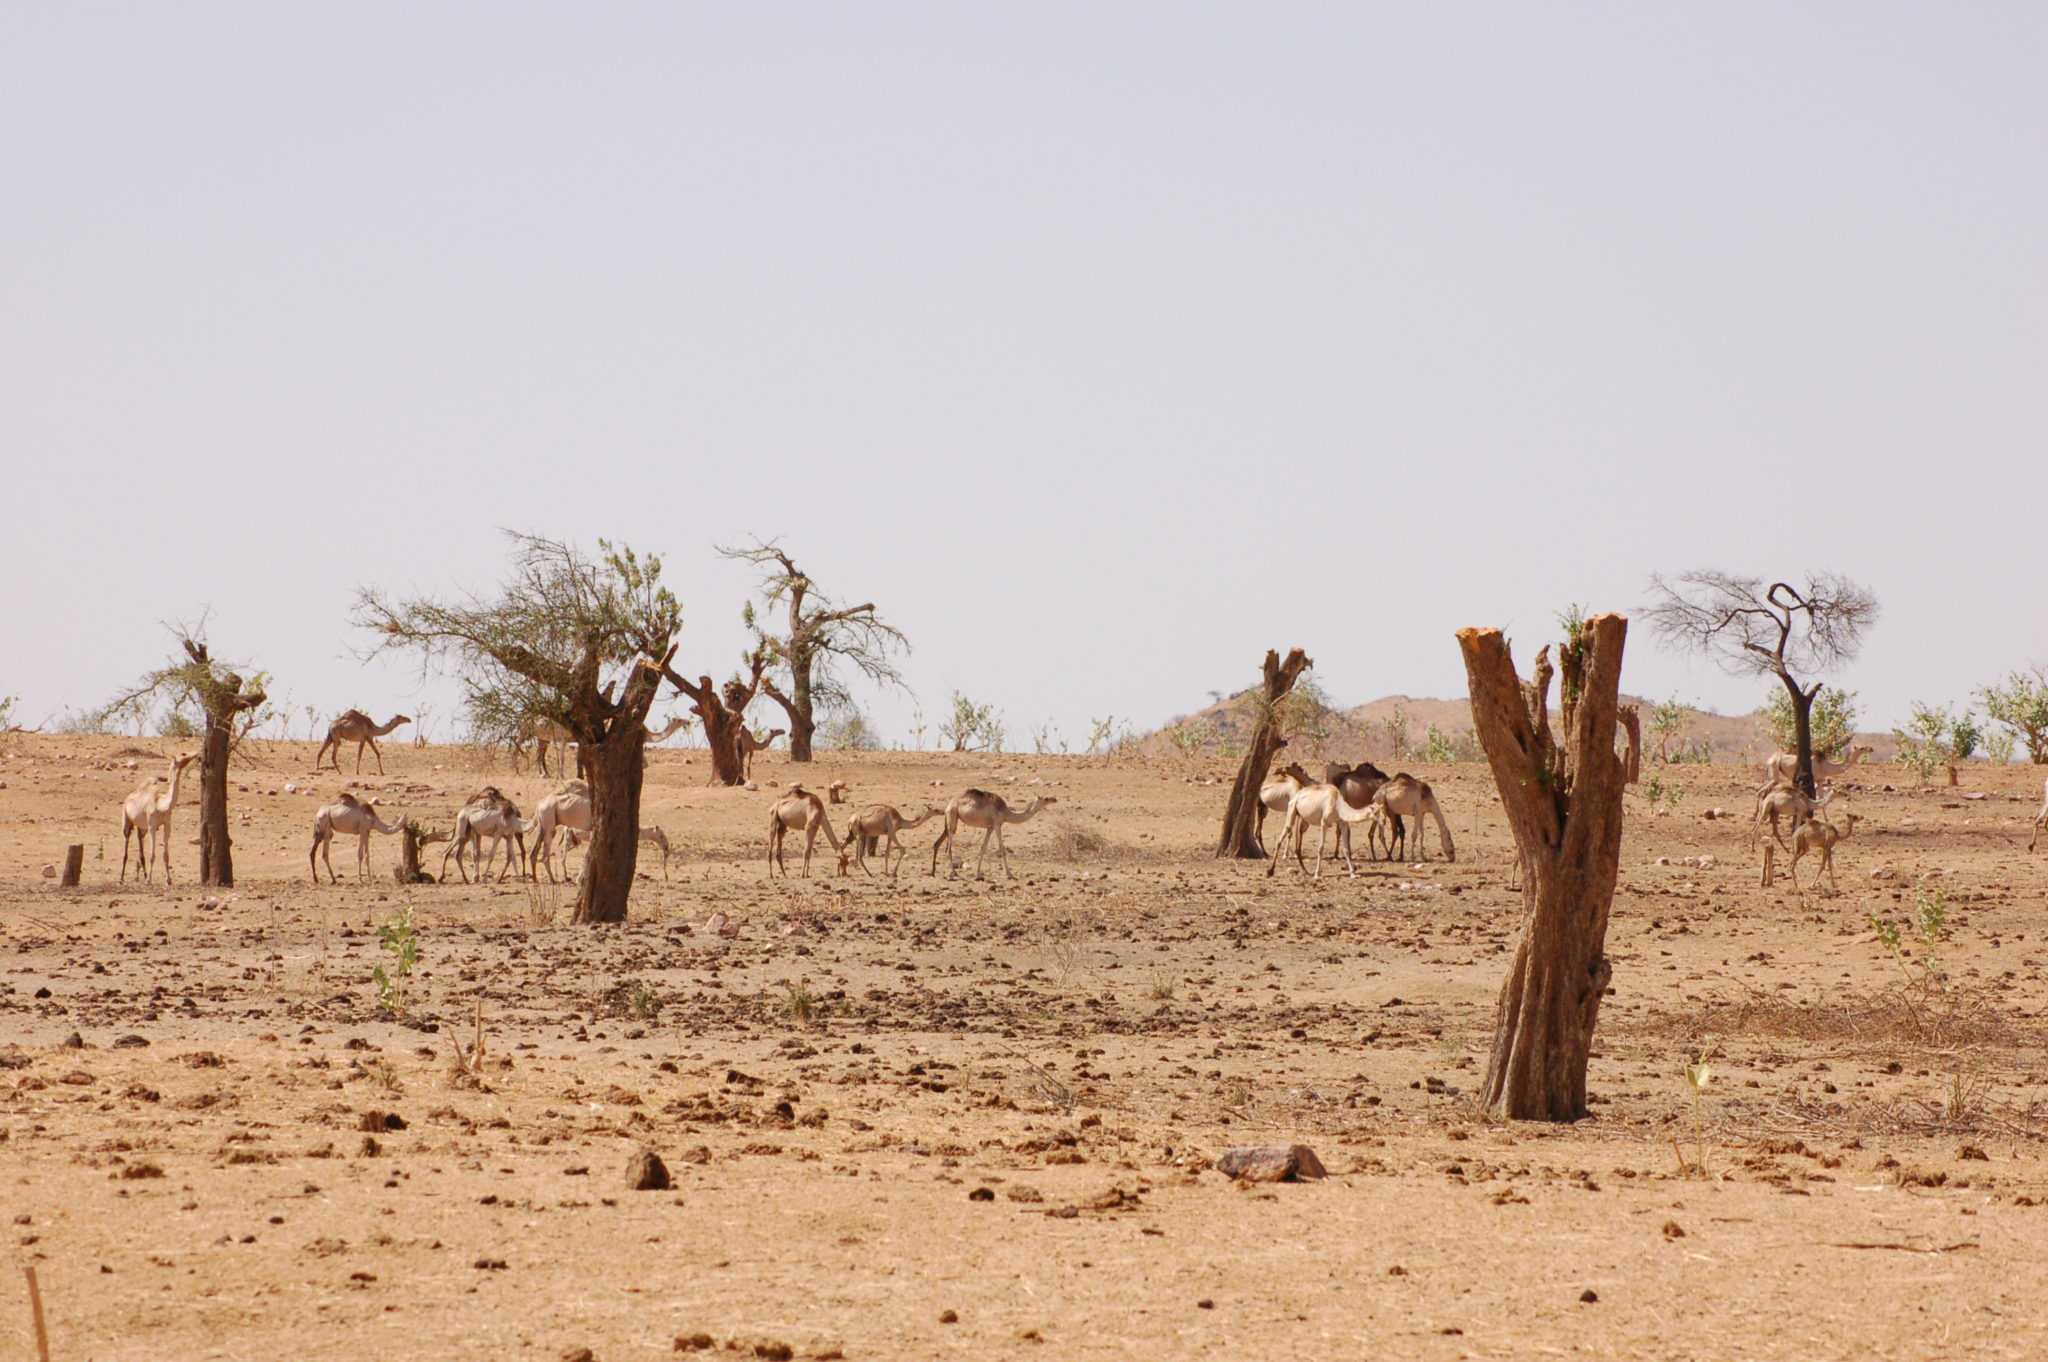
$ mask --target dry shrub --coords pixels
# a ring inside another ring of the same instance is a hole
[[[1098,832],[1067,819],[1057,819],[1052,822],[1042,843],[1048,856],[1052,859],[1068,863],[1089,862],[1099,863],[1127,858],[1133,854],[1132,849],[1113,842]]]
[[[1927,995],[1918,989],[1894,988],[1811,1000],[1759,993],[1731,1002],[1710,1004],[1698,1010],[1654,1016],[1643,1025],[1644,1032],[1697,1047],[1711,1038],[1744,1037],[1889,1046],[1906,1045],[1935,1047],[2021,1045],[2026,1036],[1995,1008],[1974,997],[1958,993]]]

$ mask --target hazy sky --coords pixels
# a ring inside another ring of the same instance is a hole
[[[1873,585],[1887,612],[1847,681],[1877,727],[2048,655],[2041,552],[2048,458],[2048,7],[2038,5],[927,4],[12,4],[0,7],[0,434],[8,502],[0,686],[27,719],[98,702],[166,654],[159,621],[211,609],[217,651],[270,668],[295,705],[405,709],[421,700],[404,667],[360,664],[347,612],[359,583],[438,592],[497,580],[506,526],[661,551],[687,608],[683,666],[729,671],[750,570],[715,559],[712,543],[778,534],[827,590],[880,602],[917,645],[905,668],[929,715],[956,686],[1005,710],[1013,734],[1050,717],[1078,747],[1092,714],[1157,724],[1251,678],[1266,647],[1305,646],[1338,699],[1462,693],[1457,626],[1507,625],[1526,659],[1565,603],[1628,609],[1653,569],[1842,570]],[[1660,653],[1632,638],[1625,686],[1745,711],[1763,688]],[[884,734],[902,739],[912,703],[877,700]]]

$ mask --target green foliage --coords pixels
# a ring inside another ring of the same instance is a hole
[[[630,1014],[637,1020],[652,1022],[657,1019],[662,1008],[662,1003],[652,989],[643,981],[636,981],[628,993],[627,1002]]]
[[[159,717],[157,724],[157,734],[162,737],[176,739],[189,739],[197,736],[201,732],[199,723],[181,708],[170,708]]]
[[[1382,734],[1387,739],[1390,757],[1397,762],[1406,758],[1412,750],[1412,742],[1410,734],[1410,721],[1404,707],[1397,703],[1391,712],[1379,721],[1378,726]]]
[[[412,904],[406,903],[392,919],[377,928],[382,950],[391,952],[395,958],[389,971],[382,962],[375,967],[372,976],[378,990],[378,1004],[383,1010],[394,1015],[402,1013],[409,977],[418,959],[418,938],[414,922]]]
[[[1826,686],[1815,699],[1809,716],[1814,754],[1839,759],[1848,747],[1855,733],[1857,692]],[[1791,699],[1782,687],[1773,687],[1760,713],[1762,726],[1781,751],[1796,751],[1796,728]]]
[[[2006,764],[2011,761],[2015,751],[2017,742],[2016,736],[2013,732],[2001,729],[1985,732],[1983,739],[1984,749],[1990,760],[2000,765]]]
[[[1967,708],[1950,723],[1949,742],[1954,761],[1967,760],[1975,754],[1984,736],[1983,730],[1976,721],[1973,712]]]
[[[1456,736],[1446,732],[1432,721],[1427,725],[1422,751],[1423,760],[1434,763],[1463,760],[1463,745]]]
[[[1184,759],[1194,759],[1214,734],[1212,726],[1207,720],[1185,717],[1176,720],[1161,730],[1174,750]]]
[[[16,727],[14,712],[16,706],[20,698],[18,694],[13,696],[0,696],[0,731],[6,731]]]
[[[784,996],[777,1011],[785,1018],[800,1024],[809,1024],[817,1013],[818,1000],[809,988],[807,977],[794,982],[784,981]]]
[[[1638,793],[1653,813],[1661,803],[1668,803],[1675,811],[1682,793],[1676,786],[1665,782],[1660,775],[1652,774],[1643,779],[1638,786]]]
[[[1936,707],[1915,702],[1911,706],[1909,723],[1903,728],[1895,728],[1893,732],[1898,744],[1898,760],[1916,772],[1924,784],[1929,781],[1935,771],[1957,760],[1956,735],[1958,725],[1969,723],[1967,710],[1960,720],[1950,714],[1946,707]],[[1974,725],[1970,725],[1972,731],[1968,735],[1974,748]]]
[[[2025,745],[2030,762],[2037,764],[2048,763],[2048,679],[2038,667],[2032,674],[2014,671],[2002,683],[1981,688],[1977,693],[1989,720],[2002,726],[2006,738],[2005,751],[2009,759],[2013,740]]]
[[[1111,749],[1112,739],[1117,723],[1116,717],[1112,714],[1097,718],[1091,718],[1089,740],[1085,752],[1093,754],[1099,749],[1105,756]]]
[[[1653,704],[1645,728],[1648,737],[1654,746],[1657,760],[1666,763],[1681,759],[1686,736],[1697,718],[1697,710],[1674,697],[1664,702]],[[1674,755],[1673,747],[1679,748],[1679,755]]]
[[[1915,920],[1903,925],[1872,912],[1868,919],[1876,939],[1902,971],[1909,983],[1924,995],[1948,990],[1948,980],[1939,960],[1938,948],[1945,926],[1948,904],[1946,892],[1939,888],[1921,888],[1915,895]],[[1906,935],[1910,929],[1915,941],[1909,942]]]
[[[951,696],[951,713],[937,725],[940,736],[950,742],[952,751],[984,750],[1000,753],[1006,732],[1000,713],[993,705],[976,703],[957,689]]]

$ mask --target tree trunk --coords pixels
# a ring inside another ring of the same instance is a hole
[[[626,918],[628,901],[637,864],[639,813],[644,771],[644,747],[640,717],[628,720],[623,713],[613,719],[608,737],[600,744],[586,745],[592,808],[591,833],[581,874],[578,895],[570,920],[577,923],[623,922]]]
[[[1274,757],[1287,742],[1281,731],[1280,703],[1293,688],[1300,674],[1314,664],[1300,648],[1294,648],[1283,662],[1277,651],[1269,650],[1263,665],[1263,695],[1254,732],[1235,779],[1215,855],[1219,858],[1259,859],[1264,857],[1255,835],[1260,791]]]
[[[400,842],[400,859],[394,875],[400,884],[413,884],[432,882],[432,876],[422,868],[420,852],[422,841],[420,825],[408,818],[402,823],[399,834]]]
[[[1812,705],[1821,687],[1817,684],[1810,690],[1803,689],[1787,674],[1783,678],[1792,697],[1792,706],[1795,728],[1795,752],[1796,758],[1795,785],[1808,796],[1813,798],[1817,793],[1813,764],[1811,717]]]
[[[1586,1069],[1600,1004],[1612,975],[1603,942],[1617,877],[1623,818],[1624,775],[1641,757],[1632,735],[1628,753],[1617,753],[1618,693],[1627,620],[1611,613],[1586,619],[1576,647],[1563,657],[1562,746],[1553,740],[1548,716],[1549,648],[1540,649],[1531,682],[1518,680],[1506,640],[1497,629],[1463,629],[1457,634],[1467,669],[1474,721],[1523,862],[1524,925],[1509,974],[1500,995],[1494,1042],[1482,1098],[1488,1109],[1511,1119],[1573,1121],[1586,1114]]]
[[[202,750],[199,811],[199,881],[202,886],[233,887],[234,882],[227,805],[228,761],[233,736],[234,716],[233,711],[219,715],[209,712]]]

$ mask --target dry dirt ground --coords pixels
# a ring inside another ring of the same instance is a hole
[[[167,742],[6,734],[0,746],[0,1176],[0,1356],[33,1357],[24,1265],[38,1271],[55,1359],[495,1357],[802,1357],[1983,1358],[2048,1356],[2042,861],[2024,852],[2039,773],[1971,767],[1960,787],[1921,790],[1900,767],[1869,768],[1842,803],[1868,819],[1841,851],[1839,896],[1759,886],[1744,816],[1754,776],[1733,767],[1668,768],[1680,802],[1654,817],[1634,795],[1588,1121],[1564,1128],[1485,1121],[1472,1105],[1518,908],[1504,826],[1482,766],[1421,768],[1449,806],[1459,855],[1310,880],[1207,857],[1223,795],[1220,763],[888,754],[820,762],[807,777],[909,807],[973,784],[1059,803],[1010,835],[1016,880],[932,879],[926,826],[900,879],[765,878],[762,832],[771,791],[704,789],[702,754],[655,751],[646,810],[678,843],[669,881],[650,863],[623,928],[551,926],[562,893],[524,886],[395,885],[391,840],[374,843],[379,883],[313,887],[305,863],[314,808],[356,777],[311,773],[311,744],[254,744],[234,776],[238,887],[221,897],[194,887],[196,811],[177,812],[174,887],[117,885],[119,799],[161,764]],[[465,749],[392,747],[360,791],[444,826],[467,792],[491,779],[528,808],[552,785]],[[1230,1146],[1292,1142],[1317,1150],[1328,1180],[1246,1187],[1208,1167]],[[376,1007],[377,927],[412,907],[419,963],[397,1020]],[[1935,983],[1873,938],[1871,913],[1903,921],[1945,895]],[[673,1170],[670,1190],[629,1191],[624,1167],[649,1147]],[[86,844],[86,887],[66,892],[40,874],[73,841]],[[450,1060],[482,1005],[481,1080],[460,1082]],[[1706,1049],[1712,1069],[1697,1110],[1682,1071]],[[774,753],[756,774],[786,782],[794,769]],[[787,1015],[793,990],[815,997],[809,1021]],[[737,936],[703,930],[723,910]]]

